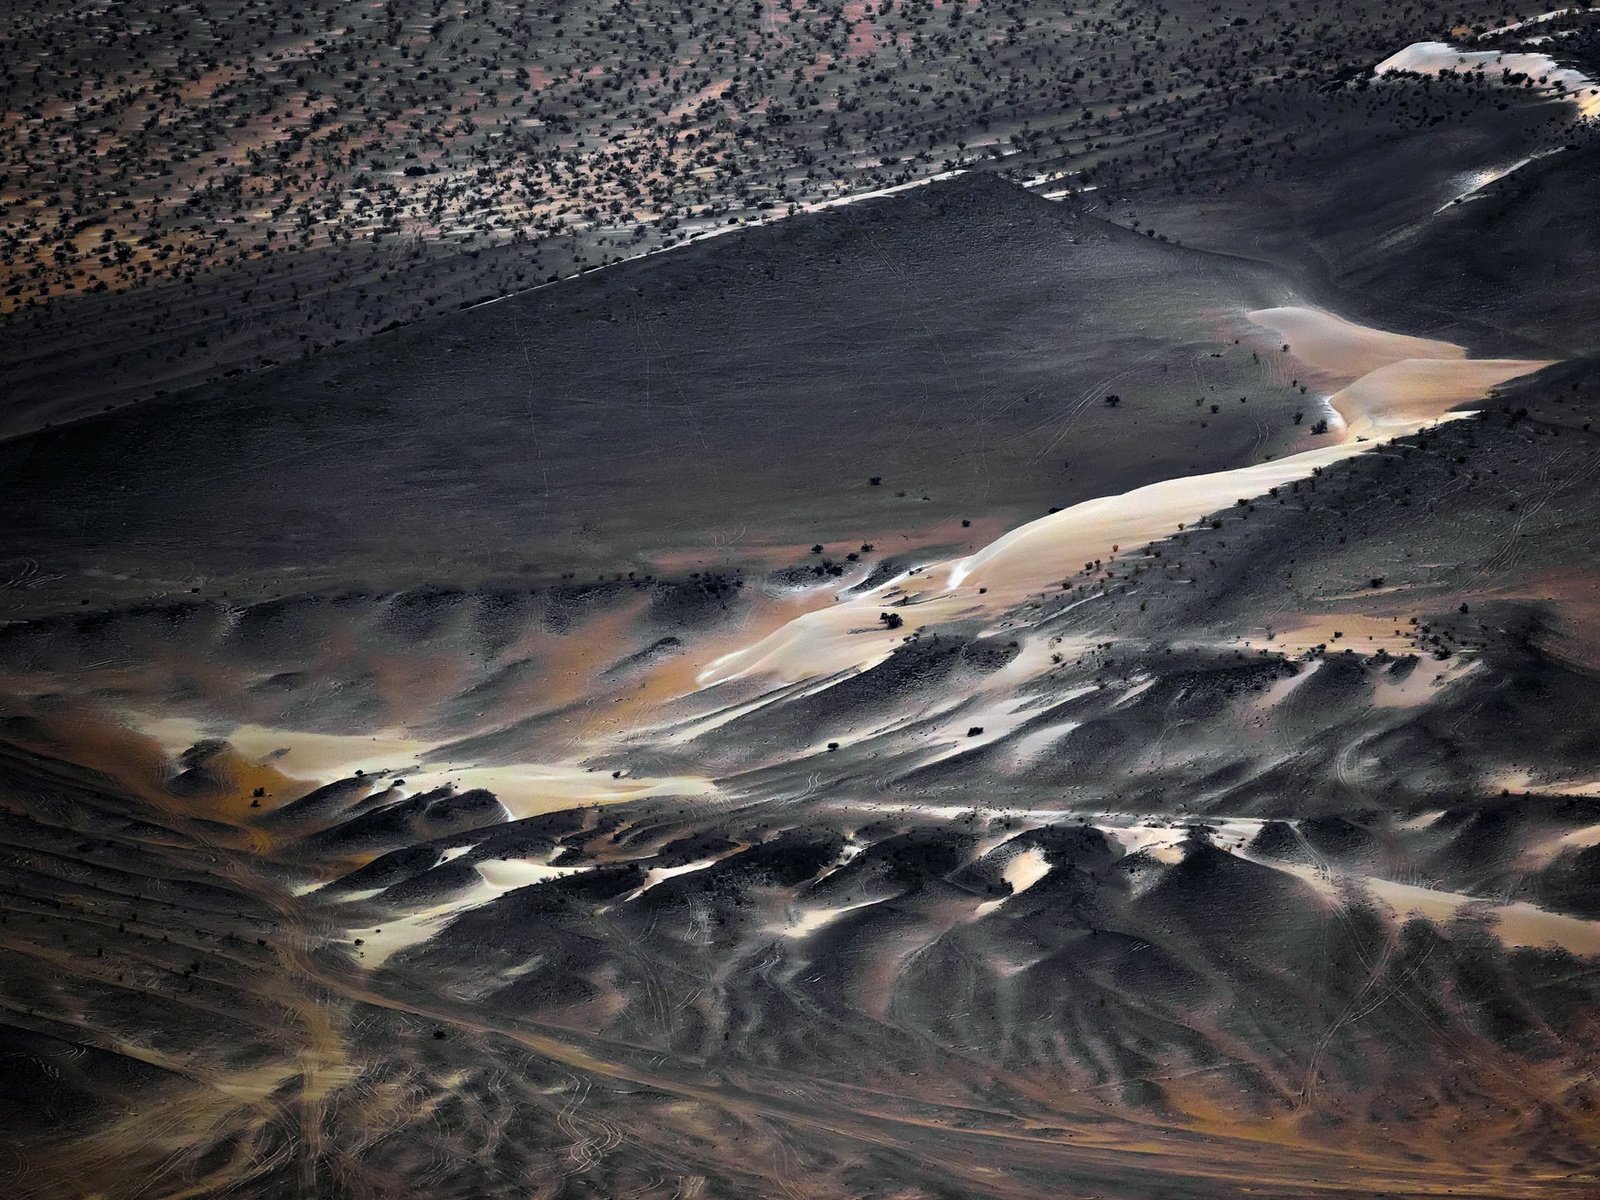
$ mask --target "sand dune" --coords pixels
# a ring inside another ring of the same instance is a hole
[[[1016,528],[970,557],[913,570],[871,591],[806,614],[759,641],[712,661],[698,676],[703,687],[751,676],[787,682],[866,667],[888,656],[908,628],[1000,613],[1039,594],[1059,593],[1084,565],[1165,537],[1201,517],[1311,475],[1316,470],[1363,451],[1372,442],[1405,436],[1443,419],[1457,406],[1486,396],[1497,385],[1548,366],[1549,360],[1468,359],[1462,346],[1369,328],[1309,307],[1282,307],[1250,313],[1252,319],[1289,339],[1293,355],[1332,379],[1350,381],[1328,399],[1340,425],[1334,442],[1287,457],[1224,471],[1166,480],[1118,495],[1096,498]],[[884,614],[898,615],[904,625],[893,629]]]
[[[1345,422],[1350,436],[1378,440],[1404,436],[1441,418],[1455,405],[1487,395],[1494,387],[1547,366],[1551,361],[1497,359],[1475,360],[1431,360],[1409,359],[1378,368],[1334,395],[1329,401]]]
[[[1452,343],[1391,332],[1363,326],[1324,310],[1302,306],[1283,306],[1249,312],[1250,321],[1282,336],[1294,358],[1318,371],[1351,381],[1385,366],[1408,359],[1465,359],[1465,349]]]

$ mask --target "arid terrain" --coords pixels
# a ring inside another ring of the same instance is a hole
[[[48,3],[7,18],[0,229],[0,1193],[25,1199],[446,1197],[881,1200],[1393,1197],[1588,1198],[1600,1193],[1600,671],[1600,9],[1252,2],[1043,6],[963,0],[670,4]]]

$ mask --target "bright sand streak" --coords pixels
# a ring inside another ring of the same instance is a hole
[[[760,641],[713,661],[697,678],[702,687],[748,676],[790,682],[871,666],[887,657],[906,634],[886,628],[879,615],[892,605],[908,627],[1004,612],[1033,595],[1054,591],[1084,563],[1163,538],[1206,515],[1311,475],[1313,471],[1361,452],[1374,443],[1411,434],[1443,418],[1455,405],[1481,398],[1502,383],[1550,365],[1547,361],[1466,358],[1464,349],[1454,344],[1372,330],[1312,308],[1286,307],[1250,312],[1251,321],[1282,336],[1298,358],[1339,389],[1330,398],[1336,442],[1279,460],[1152,484],[1123,494],[1093,499],[1017,528],[968,558],[934,565],[896,579],[872,591],[801,616]]]
[[[1446,71],[1477,75],[1494,82],[1507,73],[1523,74],[1536,81],[1541,91],[1551,94],[1559,84],[1564,90],[1557,94],[1576,105],[1585,118],[1600,117],[1600,85],[1575,69],[1561,66],[1549,56],[1541,53],[1486,51],[1466,51],[1442,42],[1424,42],[1411,45],[1375,66],[1375,73],[1411,72],[1424,75],[1438,75]]]

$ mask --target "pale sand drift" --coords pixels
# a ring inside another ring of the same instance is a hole
[[[1330,401],[1356,439],[1389,440],[1411,434],[1443,417],[1447,410],[1460,402],[1484,396],[1494,387],[1552,363],[1548,361],[1532,363],[1522,360],[1408,360],[1379,368],[1337,393]]]
[[[1471,172],[1456,177],[1452,184],[1459,190],[1435,210],[1435,215],[1444,212],[1453,206],[1482,198],[1485,189],[1536,161],[1561,153],[1564,147],[1557,147],[1530,155],[1505,166]]]
[[[968,558],[914,569],[871,591],[803,615],[754,644],[715,660],[698,677],[702,688],[745,677],[794,682],[872,666],[886,658],[906,634],[888,627],[881,614],[893,610],[909,628],[1002,613],[1038,594],[1051,593],[1084,564],[1161,539],[1205,515],[1312,475],[1314,471],[1363,451],[1375,442],[1406,436],[1445,418],[1453,407],[1483,397],[1500,384],[1550,365],[1549,360],[1469,359],[1457,344],[1372,330],[1313,308],[1281,307],[1248,313],[1253,322],[1282,336],[1294,355],[1339,388],[1329,399],[1339,440],[1326,446],[1240,468],[1162,481],[1119,495],[1096,498],[1019,527]]]
[[[1359,325],[1335,314],[1308,307],[1285,306],[1249,312],[1250,321],[1279,335],[1297,360],[1335,378],[1348,382],[1388,365],[1408,359],[1442,360],[1466,358],[1466,349],[1449,342],[1400,334]]]
[[[1460,919],[1480,918],[1488,930],[1506,946],[1540,949],[1558,948],[1584,958],[1600,955],[1600,923],[1549,911],[1523,901],[1499,903],[1467,895],[1371,877],[1341,877],[1390,910],[1399,920],[1421,917],[1441,927]],[[1311,869],[1276,865],[1323,888],[1328,885]]]
[[[1593,8],[1580,6],[1557,9],[1518,21],[1512,22],[1487,31],[1483,36],[1487,37],[1512,32],[1542,24],[1562,17],[1595,11]]]
[[[1492,80],[1511,74],[1525,75],[1533,79],[1541,93],[1572,102],[1584,118],[1600,118],[1600,85],[1576,69],[1561,66],[1551,57],[1542,53],[1486,51],[1469,51],[1441,42],[1423,42],[1410,45],[1377,65],[1373,70],[1379,75],[1403,72],[1434,76],[1447,72],[1478,74]]]
[[[489,902],[510,891],[581,873],[589,867],[557,867],[528,860],[491,860],[474,865],[481,880],[448,899],[416,911],[396,915],[370,927],[351,927],[348,932],[347,945],[365,968],[371,970],[383,966],[396,952],[428,941],[459,915]],[[351,902],[359,902],[381,894],[383,889],[350,897]]]
[[[1001,873],[1003,879],[1011,886],[1011,892],[1004,897],[980,903],[974,913],[975,917],[982,917],[1004,905],[1006,901],[1026,891],[1046,876],[1051,868],[1047,856],[1036,847],[1031,847],[1015,855],[1007,861]]]
[[[665,795],[713,795],[717,786],[702,776],[614,776],[576,761],[495,765],[432,758],[442,744],[413,738],[402,730],[388,730],[372,735],[318,734],[260,725],[202,721],[179,717],[151,718],[132,712],[125,718],[132,727],[156,740],[174,757],[208,738],[222,738],[248,759],[275,762],[286,771],[307,777],[349,777],[359,770],[376,779],[403,773],[407,794],[414,795],[440,788],[489,789],[516,819],[584,804],[612,804]]]
[[[1469,895],[1364,875],[1333,872],[1326,868],[1260,858],[1246,853],[1239,856],[1296,877],[1331,903],[1343,903],[1345,889],[1354,889],[1387,910],[1398,922],[1420,917],[1441,928],[1461,919],[1482,921],[1485,930],[1509,948],[1560,949],[1579,957],[1600,957],[1600,923],[1540,908],[1526,901],[1498,902]]]

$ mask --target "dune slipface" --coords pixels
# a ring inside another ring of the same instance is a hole
[[[1593,11],[1432,13],[1361,3],[1311,15],[1238,0],[1216,6],[769,5],[431,9],[400,0],[379,9],[44,10],[15,18],[0,154],[18,168],[4,217],[0,427],[0,1192],[17,1197],[881,1198],[1591,1197],[1600,1192],[1600,724],[1596,177],[1600,18]]]

